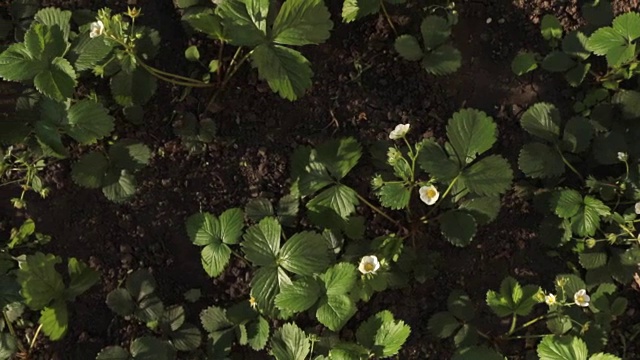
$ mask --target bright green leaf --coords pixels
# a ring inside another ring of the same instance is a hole
[[[131,198],[135,193],[137,184],[133,175],[126,170],[121,170],[119,171],[111,171],[107,173],[103,181],[103,186],[102,191],[106,198],[114,202],[119,203],[123,202]]]
[[[540,360],[586,360],[588,353],[587,347],[583,340],[577,337],[568,336],[560,337],[549,335],[544,337],[537,347],[537,353]]]
[[[20,263],[20,268],[17,274],[17,280],[20,284],[22,289],[21,293],[25,300],[26,305],[33,310],[41,310],[53,300],[62,297],[65,288],[62,277],[55,269],[55,265],[61,263],[62,259],[51,254],[46,255],[40,252],[38,252],[33,255],[27,255],[24,261]]]
[[[67,295],[71,300],[86,291],[98,282],[100,278],[100,273],[90,268],[84,263],[72,257],[68,261],[68,272],[71,281],[67,290]]]
[[[61,102],[73,96],[76,84],[76,75],[75,71],[69,62],[65,59],[61,57],[56,57],[51,62],[50,66],[37,74],[34,79],[34,85],[38,91],[50,98]]]
[[[53,341],[59,340],[66,334],[68,327],[68,311],[67,306],[64,300],[57,300],[50,306],[45,307],[41,312],[41,315],[39,319],[39,323],[42,324],[42,331]]]
[[[324,209],[330,209],[336,212],[341,218],[346,219],[355,212],[355,207],[358,203],[357,193],[347,185],[337,184],[321,192],[307,203],[307,208],[318,212]]]
[[[287,45],[297,45],[297,46],[322,43],[329,38],[333,24],[330,18],[330,14],[323,0],[286,0],[282,6],[274,22],[271,37],[275,43]]]
[[[463,171],[461,179],[464,181],[464,185],[473,193],[483,196],[496,196],[504,193],[510,188],[513,177],[513,173],[509,164],[502,156],[497,155],[493,155],[482,159]]]
[[[271,89],[282,97],[289,100],[295,100],[304,95],[305,91],[311,87],[312,83],[311,78],[313,74],[308,60],[299,52],[279,45],[267,44],[260,44],[253,51],[251,58],[253,67],[257,68],[260,78],[267,81]]]
[[[282,247],[279,254],[278,262],[280,266],[289,271],[299,275],[312,275],[324,271],[328,265],[330,261],[328,250],[323,237],[319,234],[305,231],[293,235]]]
[[[356,307],[352,299],[346,295],[337,295],[327,295],[327,297],[322,300],[318,307],[316,314],[318,321],[333,331],[339,331],[356,312]]]
[[[382,187],[377,190],[376,191],[382,205],[383,206],[394,210],[398,210],[406,208],[409,204],[411,196],[411,191],[404,184],[397,182],[392,183],[384,183]]]
[[[284,325],[275,332],[271,339],[271,354],[278,360],[305,360],[310,351],[310,342],[307,334],[296,325],[291,323],[284,324]]]
[[[485,152],[494,144],[497,138],[497,128],[495,123],[492,118],[485,113],[481,111],[473,109],[462,109],[453,115],[447,126],[447,136],[453,148],[461,166],[471,163],[476,157],[476,156]]]
[[[234,209],[229,209],[222,213],[219,218],[220,228],[220,240],[227,244],[237,244],[239,240],[242,235],[244,224],[244,215],[241,209],[237,208],[232,208]]]
[[[554,105],[546,103],[536,103],[530,107],[522,116],[520,121],[523,128],[524,129],[531,134],[551,142],[556,142],[560,135],[560,113]]]
[[[275,304],[279,309],[296,313],[304,311],[312,307],[317,302],[322,290],[320,286],[314,279],[305,277],[295,281],[290,285],[283,286],[279,294],[275,298]]]
[[[543,36],[546,40],[558,39],[562,38],[563,31],[562,26],[557,18],[553,15],[547,14],[542,18],[541,25],[541,32]]]
[[[274,265],[280,252],[281,231],[281,227],[275,218],[268,217],[261,220],[259,224],[250,227],[244,235],[244,241],[241,245],[247,259],[256,265],[261,266]]]
[[[89,100],[81,100],[70,107],[67,114],[68,120],[68,124],[67,133],[77,141],[83,144],[90,144],[94,143],[98,140],[110,135],[114,128],[114,118],[110,116],[108,110],[99,103]]]

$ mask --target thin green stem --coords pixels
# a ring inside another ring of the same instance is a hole
[[[580,172],[578,172],[576,168],[566,159],[564,155],[558,147],[556,145],[557,150],[561,157],[565,165],[574,173],[579,177],[581,181],[584,181],[584,178]]]
[[[245,56],[243,56],[239,62],[232,69],[232,65],[236,56],[235,54],[231,62],[229,69],[230,71],[226,74],[224,79],[222,83],[211,98],[207,105],[206,109],[210,109],[215,102],[219,95],[225,88],[228,83],[231,79],[236,73],[244,62],[246,62],[250,56],[253,52],[253,50],[248,52]],[[236,52],[238,55],[240,47]]]
[[[38,337],[43,325],[41,324],[40,324],[37,329],[34,335],[30,344],[29,350],[32,350],[35,345],[35,343]]]
[[[385,17],[396,37],[397,37],[398,34],[396,29],[394,25],[386,8],[385,2],[381,0],[380,5],[381,3],[381,8]]]
[[[507,334],[507,336],[509,336],[514,333],[515,329],[516,331],[517,320],[517,316],[515,313],[512,315],[512,319],[510,328]]]
[[[388,215],[383,211],[379,208],[370,202],[365,198],[359,194],[357,192],[356,194],[357,198],[362,202],[369,207],[374,211],[382,216],[400,228],[404,229],[404,225],[403,227],[399,222]]]
[[[144,69],[148,71],[151,74],[164,81],[179,85],[191,87],[212,87],[216,85],[207,83],[201,81],[186,77],[175,74],[165,72],[152,66],[147,64],[143,60],[138,59],[138,61]]]
[[[546,336],[552,335],[554,334],[539,334],[537,335],[528,335],[510,336],[504,339],[506,339],[506,340],[525,339],[531,339],[542,338]]]
[[[548,319],[552,319],[558,316],[554,313],[552,317],[549,316],[549,314],[546,314],[533,319],[514,329],[512,333],[514,333],[526,328],[542,320]]]

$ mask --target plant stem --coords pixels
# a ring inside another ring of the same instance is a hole
[[[556,149],[561,157],[565,165],[574,173],[579,177],[581,181],[584,181],[584,178],[571,163],[567,160],[562,152],[558,146],[556,144]]]
[[[547,319],[551,319],[556,317],[558,316],[554,314],[554,316],[552,317],[548,317],[549,313],[544,315],[540,316],[531,320],[516,328],[509,334],[514,333],[532,325],[538,322],[539,321]]]
[[[43,325],[41,324],[40,324],[37,329],[32,340],[30,344],[29,350],[32,350],[35,345],[35,343],[38,337]]]
[[[178,75],[165,72],[161,70],[155,68],[147,64],[142,61],[139,61],[140,65],[152,75],[163,81],[171,83],[177,85],[189,87],[206,88],[215,86],[215,84],[206,83],[196,80]],[[173,79],[169,77],[175,78]]]
[[[516,329],[517,320],[517,316],[515,313],[512,315],[512,319],[510,328],[507,334],[507,336],[510,336]]]
[[[379,208],[360,195],[360,194],[356,193],[357,198],[362,202],[368,206],[374,211],[382,216],[391,222],[395,225],[402,229],[406,229],[405,227],[401,225],[398,221],[392,218]]]
[[[385,17],[396,37],[397,37],[397,32],[395,27],[390,17],[385,5],[384,1],[380,1],[381,7],[382,10]]]
[[[537,335],[529,335],[511,336],[507,337],[506,340],[523,339],[528,339],[541,338],[550,335],[554,335],[552,334],[539,334]]]
[[[24,346],[17,336],[14,329],[12,324],[9,320],[7,315],[5,311],[2,311],[5,323],[6,323],[10,333],[15,339],[20,352],[26,352],[26,350]]]
[[[206,109],[208,110],[212,105],[215,101],[221,92],[226,86],[230,80],[235,74],[244,62],[248,60],[249,56],[253,53],[254,50],[250,51],[232,68],[233,63],[236,57],[235,54],[230,64],[229,71],[226,75],[222,83],[211,98],[207,105]],[[239,54],[240,47],[236,52],[236,54]]]

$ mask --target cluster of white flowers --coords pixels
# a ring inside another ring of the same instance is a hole
[[[581,307],[588,307],[590,303],[590,296],[587,294],[585,289],[581,289],[574,294],[574,303]],[[545,303],[550,306],[557,304],[557,297],[553,294],[545,294],[544,299]]]

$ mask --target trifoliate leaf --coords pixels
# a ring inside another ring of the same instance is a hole
[[[538,65],[536,58],[537,53],[527,52],[520,52],[514,59],[511,64],[511,68],[514,74],[520,76],[527,73],[537,69]]]
[[[319,322],[331,330],[336,332],[340,330],[356,312],[356,307],[352,299],[347,295],[329,295],[323,297],[317,309],[316,316]]]
[[[629,12],[621,15],[617,17],[613,20],[613,29],[620,34],[629,42],[633,41],[640,37],[640,14],[633,12]]]
[[[286,270],[299,275],[312,275],[324,271],[330,262],[329,253],[323,237],[319,234],[305,231],[294,235],[283,245],[278,258],[278,264]]]
[[[563,38],[562,43],[562,50],[567,54],[578,58],[582,60],[586,60],[591,54],[587,47],[588,37],[583,33],[579,31],[575,30],[570,32]]]
[[[77,296],[85,292],[99,281],[100,277],[100,273],[90,268],[84,263],[72,257],[68,261],[68,271],[70,279],[70,283],[66,293],[68,299],[72,300]]]
[[[106,198],[114,202],[119,203],[126,201],[135,194],[137,184],[133,175],[126,170],[113,171],[113,170],[107,173],[104,178],[102,191]]]
[[[609,67],[617,67],[633,59],[635,55],[635,43],[628,43],[624,36],[611,27],[603,27],[594,32],[589,38],[587,45],[588,49],[598,55],[606,56]]]
[[[324,43],[329,37],[333,24],[330,18],[330,14],[323,0],[286,0],[282,6],[274,22],[271,37],[275,43],[298,46]]]
[[[222,273],[229,261],[232,251],[226,244],[216,242],[206,245],[201,252],[201,258],[202,266],[210,277],[216,277]]]
[[[548,145],[536,142],[525,144],[522,149],[519,156],[518,161],[519,168],[529,177],[534,178],[546,178],[561,176],[565,170],[565,166],[559,153]]]
[[[112,311],[121,316],[127,316],[131,315],[134,311],[136,305],[132,298],[130,294],[126,289],[122,288],[117,288],[112,291],[107,295],[106,300],[106,304]]]
[[[199,246],[204,246],[212,243],[221,241],[221,229],[219,220],[216,217],[209,213],[198,213],[189,217],[186,222],[187,232],[192,243]]]
[[[587,360],[588,352],[587,346],[584,341],[577,337],[568,336],[560,337],[550,335],[546,335],[537,346],[537,353],[540,360]]]
[[[121,71],[111,78],[110,85],[112,95],[118,104],[125,107],[135,105],[144,105],[153,95],[157,88],[157,81],[155,77],[150,74],[145,70],[138,67],[130,73]]]
[[[468,294],[461,290],[455,288],[449,295],[447,302],[447,309],[457,318],[466,322],[471,321],[475,316],[474,306]]]
[[[462,56],[459,50],[450,45],[445,44],[432,51],[425,54],[421,63],[423,68],[428,72],[434,75],[439,76],[450,74],[458,70],[462,64]]]
[[[563,52],[558,50],[554,50],[547,54],[543,60],[541,64],[542,68],[550,72],[563,72],[568,70],[574,66],[575,62],[567,54]]]
[[[358,162],[362,154],[362,149],[358,141],[351,137],[350,137],[327,141],[316,148],[317,160],[323,164],[332,176],[339,180],[346,176],[349,172]]]
[[[345,0],[343,4],[342,12],[342,16],[343,22],[348,23],[366,16],[377,13],[380,9],[381,0]]]
[[[78,162],[72,165],[71,175],[74,182],[79,185],[88,188],[94,189],[102,187],[109,165],[108,159],[100,152],[91,152],[81,157]]]
[[[38,91],[50,98],[60,102],[72,97],[76,84],[76,75],[75,71],[69,62],[65,59],[61,57],[56,57],[51,62],[48,68],[44,69],[34,77],[34,85]]]
[[[568,190],[563,190],[556,193],[552,196],[551,203],[552,209],[556,215],[557,215],[561,218],[566,219],[570,218],[576,215],[582,206],[583,204],[583,199],[581,195],[578,191],[571,189],[566,189]]]
[[[221,233],[220,231],[220,236],[221,241],[227,244],[237,244],[243,232],[244,222],[244,215],[241,209],[237,208],[232,208],[234,209],[229,209],[222,213],[219,218]]]
[[[179,351],[192,351],[197,349],[200,345],[202,341],[202,335],[197,327],[191,324],[186,324],[176,331],[172,332],[170,335],[171,342],[175,348]]]
[[[104,108],[101,104],[90,100],[81,100],[70,107],[67,114],[68,120],[68,124],[67,133],[77,141],[83,144],[91,144],[104,137],[108,136],[114,129],[114,118],[109,115],[108,110]]]
[[[424,41],[425,47],[428,51],[434,49],[446,42],[451,34],[451,28],[447,20],[447,19],[439,16],[431,15],[424,18],[421,24],[421,33]]]
[[[447,127],[447,136],[453,148],[461,166],[471,163],[477,156],[490,149],[497,139],[497,128],[495,123],[492,118],[485,113],[481,111],[473,109],[463,109],[452,115],[454,116],[449,120]]]
[[[128,139],[121,139],[110,147],[109,152],[109,156],[114,168],[127,170],[133,172],[141,169],[148,164],[151,157],[151,150],[144,144],[134,140]]]
[[[461,327],[461,324],[450,312],[447,311],[443,312],[439,312],[435,314],[429,319],[428,324],[428,328],[431,333],[438,337],[443,339],[452,336],[457,329]]]
[[[509,164],[502,156],[496,155],[492,155],[482,159],[463,171],[461,179],[464,181],[464,184],[471,192],[481,196],[494,196],[505,193],[511,187],[511,183],[513,178],[513,173]]]
[[[244,240],[241,245],[247,259],[258,266],[267,266],[275,264],[278,258],[280,251],[281,231],[281,227],[275,218],[268,217],[263,219],[256,225],[250,227],[243,236]]]
[[[57,26],[61,30],[64,36],[65,41],[69,38],[71,17],[72,15],[71,11],[63,10],[56,8],[52,7],[48,7],[39,10],[34,16],[34,20],[49,27]]]
[[[19,263],[20,267],[17,273],[17,280],[20,284],[22,289],[20,294],[24,297],[26,305],[33,310],[41,310],[53,300],[62,297],[65,288],[62,277],[55,269],[55,265],[61,263],[61,258],[50,254],[45,255],[39,251],[33,255],[27,255],[24,261]]]
[[[531,134],[551,142],[556,142],[560,135],[560,113],[554,105],[546,103],[536,103],[528,109],[522,116],[520,121],[523,128],[524,129]]]
[[[282,310],[296,313],[304,311],[312,307],[317,302],[322,290],[319,284],[312,278],[305,277],[295,281],[290,285],[283,286],[279,294],[275,298],[275,305]]]
[[[445,213],[440,216],[440,229],[444,237],[453,245],[461,247],[469,245],[476,232],[476,222],[473,216],[467,212],[456,210],[452,210]]]
[[[289,323],[276,330],[271,340],[271,354],[278,360],[305,360],[310,351],[310,342],[307,334],[296,325],[292,323]]]
[[[144,336],[134,340],[131,344],[130,351],[134,359],[139,360],[171,360],[175,359],[176,353],[173,347],[168,343],[157,338],[149,336]]]
[[[376,191],[382,205],[383,206],[394,210],[398,210],[406,208],[409,204],[411,195],[411,190],[402,183],[398,182],[390,182],[388,183],[384,183],[382,187]]]
[[[254,47],[260,44],[266,43],[267,23],[269,7],[269,1],[261,0],[228,0],[219,4],[217,8],[218,15],[221,17],[225,33],[228,37],[229,41],[232,45]]]
[[[292,101],[302,96],[305,92],[312,84],[311,78],[313,74],[308,60],[299,52],[279,45],[267,44],[259,44],[253,51],[251,58],[253,67],[258,69],[259,77],[267,82],[272,90],[284,98]]]
[[[499,196],[484,196],[480,197],[473,197],[461,203],[459,209],[463,209],[472,214],[478,224],[483,225],[488,223],[496,219],[500,210],[500,206],[501,204]]]
[[[394,46],[397,52],[405,59],[409,61],[417,61],[421,60],[424,54],[417,39],[411,35],[402,35],[395,39]]]
[[[53,341],[59,340],[66,334],[68,327],[68,310],[65,301],[60,299],[55,301],[51,306],[47,306],[41,311],[41,315],[38,322],[42,325],[42,331]]]
[[[7,81],[24,81],[32,79],[38,74],[44,71],[49,64],[37,59],[33,59],[23,43],[17,43],[9,46],[5,51],[0,54],[0,77]]]
[[[593,135],[593,127],[587,119],[580,117],[573,117],[566,123],[563,135],[562,144],[564,149],[573,153],[580,153],[586,151],[590,144],[591,139]]]
[[[330,209],[336,212],[342,218],[346,220],[349,216],[355,212],[355,206],[359,203],[356,192],[348,186],[340,184],[337,184],[322,191],[307,203],[307,208],[311,210],[319,212],[325,209]]]
[[[546,40],[558,39],[562,38],[563,31],[562,26],[557,18],[553,15],[547,14],[542,18],[541,25],[541,32],[543,36]]]
[[[102,349],[97,355],[96,360],[128,360],[131,358],[129,353],[123,348],[119,346],[109,346]]]
[[[451,160],[446,154],[440,145],[439,145],[432,140],[425,140],[422,144],[418,158],[418,163],[422,169],[440,181],[446,182],[451,180],[458,175],[460,168],[456,161]]]
[[[531,312],[534,305],[538,303],[536,296],[539,291],[538,287],[529,285],[522,287],[516,280],[511,277],[507,277],[502,281],[499,293],[491,290],[487,292],[486,301],[490,308],[500,317],[505,317],[514,314],[521,316],[526,316]]]

